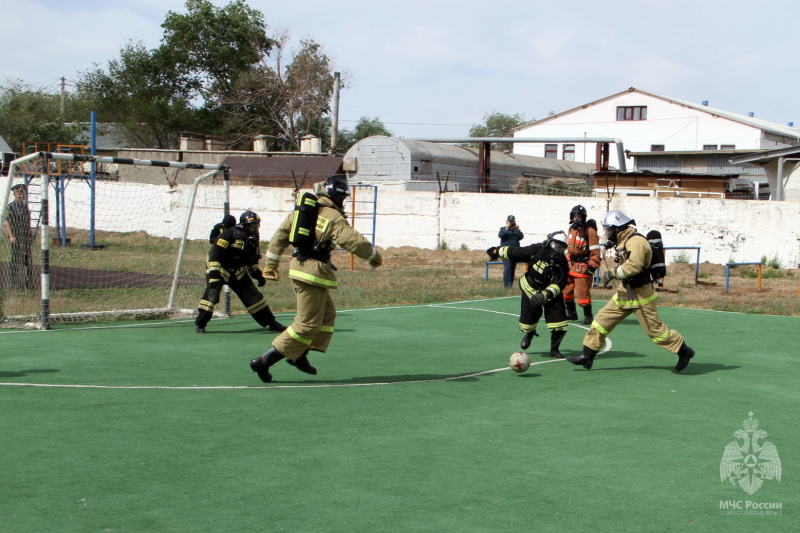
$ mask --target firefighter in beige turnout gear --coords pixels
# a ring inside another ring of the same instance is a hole
[[[336,309],[329,291],[337,288],[335,268],[330,262],[331,252],[338,246],[369,262],[373,268],[382,265],[382,257],[367,239],[349,225],[343,214],[343,208],[346,197],[350,195],[348,183],[340,177],[333,176],[315,187],[318,209],[315,235],[316,245],[312,250],[295,250],[289,266],[289,273],[296,296],[297,315],[292,323],[286,330],[273,340],[271,349],[261,356],[250,361],[251,368],[263,382],[270,382],[272,378],[269,368],[283,358],[303,372],[315,375],[318,371],[309,363],[307,355],[310,350],[326,353],[334,331]],[[281,256],[290,243],[290,235],[294,218],[292,212],[277,230],[269,243],[266,256],[265,278],[278,281],[278,265]]]
[[[608,241],[615,245],[618,263],[616,267],[605,272],[602,278],[602,284],[607,287],[614,280],[619,280],[614,296],[595,316],[590,329],[584,337],[582,355],[575,357],[566,357],[569,362],[590,369],[597,354],[604,344],[606,338],[621,321],[629,315],[634,314],[645,333],[659,346],[679,356],[675,371],[680,372],[688,365],[690,360],[695,354],[694,350],[687,345],[679,332],[670,329],[658,317],[656,302],[658,294],[653,287],[649,269],[652,259],[652,251],[646,238],[637,232],[634,220],[620,211],[614,210],[606,214],[603,223]]]

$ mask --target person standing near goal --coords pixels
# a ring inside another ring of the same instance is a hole
[[[213,316],[215,306],[219,301],[222,287],[226,284],[236,293],[252,317],[262,326],[281,333],[286,327],[276,320],[264,297],[252,282],[254,278],[260,287],[265,285],[266,281],[260,269],[259,236],[260,218],[255,212],[247,210],[240,217],[240,224],[232,226],[229,216],[213,230],[209,239],[211,243],[207,264],[207,282],[205,291],[198,307],[198,315],[195,321],[195,332],[206,333],[206,326]]]
[[[348,183],[338,176],[332,176],[315,186],[316,196],[301,195],[296,208],[279,227],[268,245],[265,272],[266,279],[279,280],[278,267],[280,258],[291,242],[296,243],[289,269],[289,273],[296,297],[297,314],[290,326],[273,340],[270,350],[249,362],[251,368],[264,383],[273,380],[269,368],[284,358],[299,370],[315,376],[318,372],[310,363],[307,356],[310,350],[326,353],[334,331],[336,309],[329,290],[337,288],[335,269],[331,262],[331,252],[338,246],[369,262],[373,269],[382,265],[382,256],[362,234],[350,226],[343,215],[344,203],[350,193]],[[310,244],[306,246],[296,244],[307,239]],[[305,238],[291,239],[299,234],[305,234]]]
[[[5,232],[11,245],[11,260],[10,264],[11,284],[15,290],[23,291],[31,287],[32,283],[30,270],[32,259],[33,234],[31,228],[31,217],[26,198],[27,187],[23,184],[18,184],[12,187],[14,201],[8,204],[5,219],[3,223]]]

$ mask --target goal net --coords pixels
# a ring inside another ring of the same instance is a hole
[[[8,177],[0,178],[0,189],[6,199],[0,206],[0,218],[4,225],[0,242],[0,326],[48,329],[51,324],[185,316],[193,315],[203,291],[210,229],[227,214],[229,186],[227,166],[37,152],[11,162]],[[133,167],[151,167],[153,172],[170,172],[173,177],[157,184],[126,181],[124,172]],[[174,173],[189,172],[197,175],[193,183],[179,184]]]

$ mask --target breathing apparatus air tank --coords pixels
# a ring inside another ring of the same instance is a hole
[[[317,196],[308,192],[303,192],[296,200],[293,219],[289,237],[289,241],[295,248],[296,257],[301,261],[316,248],[316,240],[315,233],[318,211],[317,200]]]

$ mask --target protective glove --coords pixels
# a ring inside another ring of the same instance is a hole
[[[370,266],[374,268],[376,268],[382,265],[382,257],[380,253],[376,252],[374,257],[369,261]]]
[[[498,251],[498,247],[491,247],[486,250],[486,253],[489,257],[491,261],[495,261],[499,258]]]
[[[263,273],[262,275],[265,280],[275,281],[279,281],[279,274],[277,268],[267,268]]]
[[[216,239],[222,232],[225,229],[222,223],[217,223],[212,229],[209,236],[209,241],[210,243],[214,243]]]
[[[587,275],[591,277],[594,277],[596,272],[596,269],[593,267],[592,266],[588,266],[586,272]]]
[[[613,270],[609,270],[605,272],[604,273],[602,277],[601,283],[604,287],[608,288],[612,280],[617,279],[617,277]]]
[[[548,294],[544,291],[537,291],[532,295],[530,299],[532,304],[537,305],[543,306],[548,300]]]
[[[252,275],[253,277],[257,282],[257,286],[261,287],[265,286],[266,282],[264,275],[260,270],[255,270]]]

